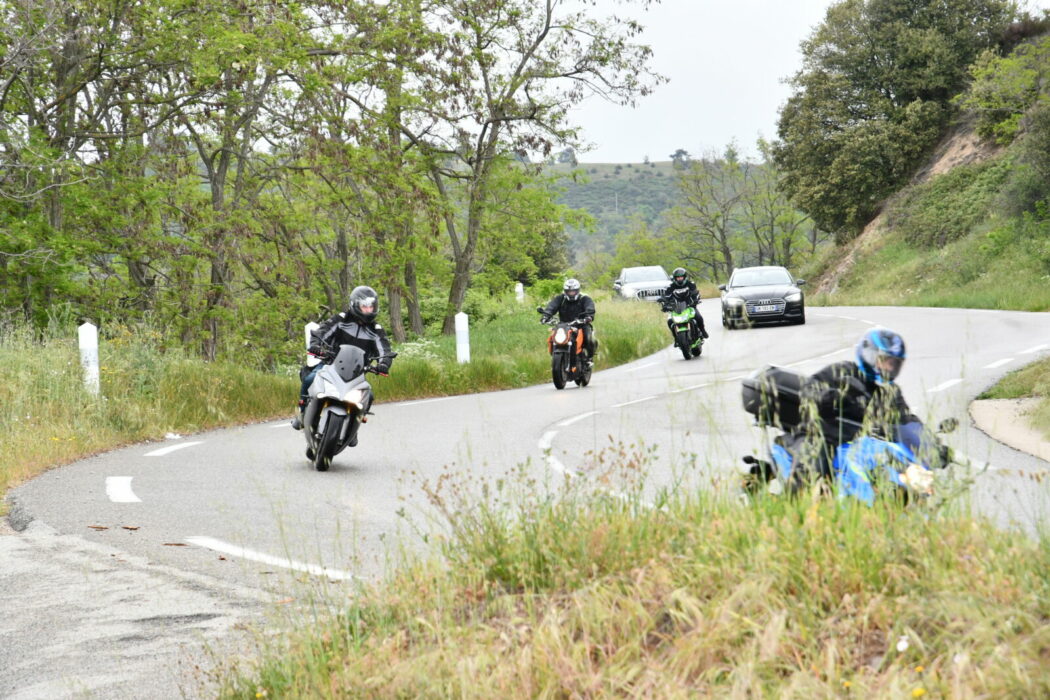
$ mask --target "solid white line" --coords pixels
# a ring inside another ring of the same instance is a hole
[[[557,472],[563,475],[570,477],[574,476],[574,474],[568,470],[562,462],[552,455],[548,455],[546,461],[548,467]]]
[[[983,369],[993,369],[1007,364],[1013,361],[1015,358],[1005,358],[984,366]]]
[[[158,449],[145,454],[144,456],[156,457],[157,456],[162,456],[178,450],[197,445],[202,444],[203,441],[196,441],[194,442],[189,442],[181,443]]]
[[[540,440],[539,439],[538,445],[541,450],[546,450],[550,449],[552,444],[553,440],[557,433],[557,431],[549,431],[544,433]]]
[[[242,558],[266,564],[303,572],[317,576],[324,576],[333,580],[346,580],[355,578],[353,574],[343,571],[325,568],[320,566],[274,556],[244,548],[209,537],[203,536],[194,536],[186,539],[188,543],[201,547]]]
[[[1041,344],[1020,352],[1020,354],[1031,354],[1050,347],[1046,344]]]
[[[597,411],[590,411],[578,415],[569,419],[563,421],[557,424],[558,427],[566,427],[580,421],[585,419],[597,413]]]
[[[636,371],[652,366],[659,364],[658,362],[651,362],[627,370],[628,373]]]
[[[112,476],[105,479],[106,488],[106,493],[112,502],[123,503],[128,503],[141,502],[141,499],[136,496],[131,487],[132,476]]]
[[[929,390],[928,393],[936,393],[942,391],[958,384],[964,381],[960,378],[950,380],[946,381]]]
[[[658,397],[655,395],[650,396],[622,403],[613,405],[612,408],[618,408],[640,403],[651,400]]]

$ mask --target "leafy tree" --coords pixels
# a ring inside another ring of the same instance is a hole
[[[994,50],[987,50],[980,55],[970,70],[973,81],[969,89],[958,98],[958,104],[977,115],[977,131],[982,137],[994,138],[1001,143],[1008,143],[1017,135],[1023,117],[1033,105],[1050,103],[1050,34],[1020,45],[1009,56],[999,56]]]
[[[967,67],[982,50],[993,45],[1016,10],[1009,0],[843,0],[829,7],[824,21],[802,45],[803,67],[791,80],[794,92],[781,112],[774,156],[784,175],[784,188],[796,205],[811,217],[820,229],[834,231],[841,242],[855,235],[871,216],[881,201],[905,179],[939,136],[946,121],[948,100],[962,86]]]

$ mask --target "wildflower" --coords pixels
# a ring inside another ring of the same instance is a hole
[[[847,681],[842,681],[842,684],[843,688],[847,689],[851,687],[852,685],[851,681],[845,680]]]
[[[896,645],[897,652],[902,652],[906,651],[909,647],[909,641],[907,635],[902,635],[899,639]]]
[[[918,687],[913,690],[911,694],[912,698],[918,698],[923,696],[926,694],[926,690],[922,687]]]
[[[915,667],[915,672],[920,673],[921,673],[925,670],[924,666],[920,665]]]

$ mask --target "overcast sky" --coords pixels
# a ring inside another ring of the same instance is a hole
[[[680,147],[697,156],[709,150],[720,151],[733,139],[745,153],[755,154],[754,144],[759,136],[775,139],[778,111],[791,92],[784,81],[801,67],[799,44],[823,19],[831,0],[663,0],[646,12],[636,14],[647,28],[641,40],[653,48],[652,68],[671,79],[631,109],[592,97],[573,111],[574,121],[583,127],[584,138],[596,147],[578,156],[581,162],[641,162],[646,156],[655,161],[667,160]],[[1030,0],[1031,8],[1050,8],[1050,0]],[[615,11],[622,12],[622,7],[612,2]]]

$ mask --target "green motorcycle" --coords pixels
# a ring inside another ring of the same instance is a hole
[[[685,299],[671,298],[664,301],[661,309],[668,313],[669,326],[674,339],[674,345],[680,349],[684,359],[688,360],[701,354],[704,341],[696,319],[696,308]]]

